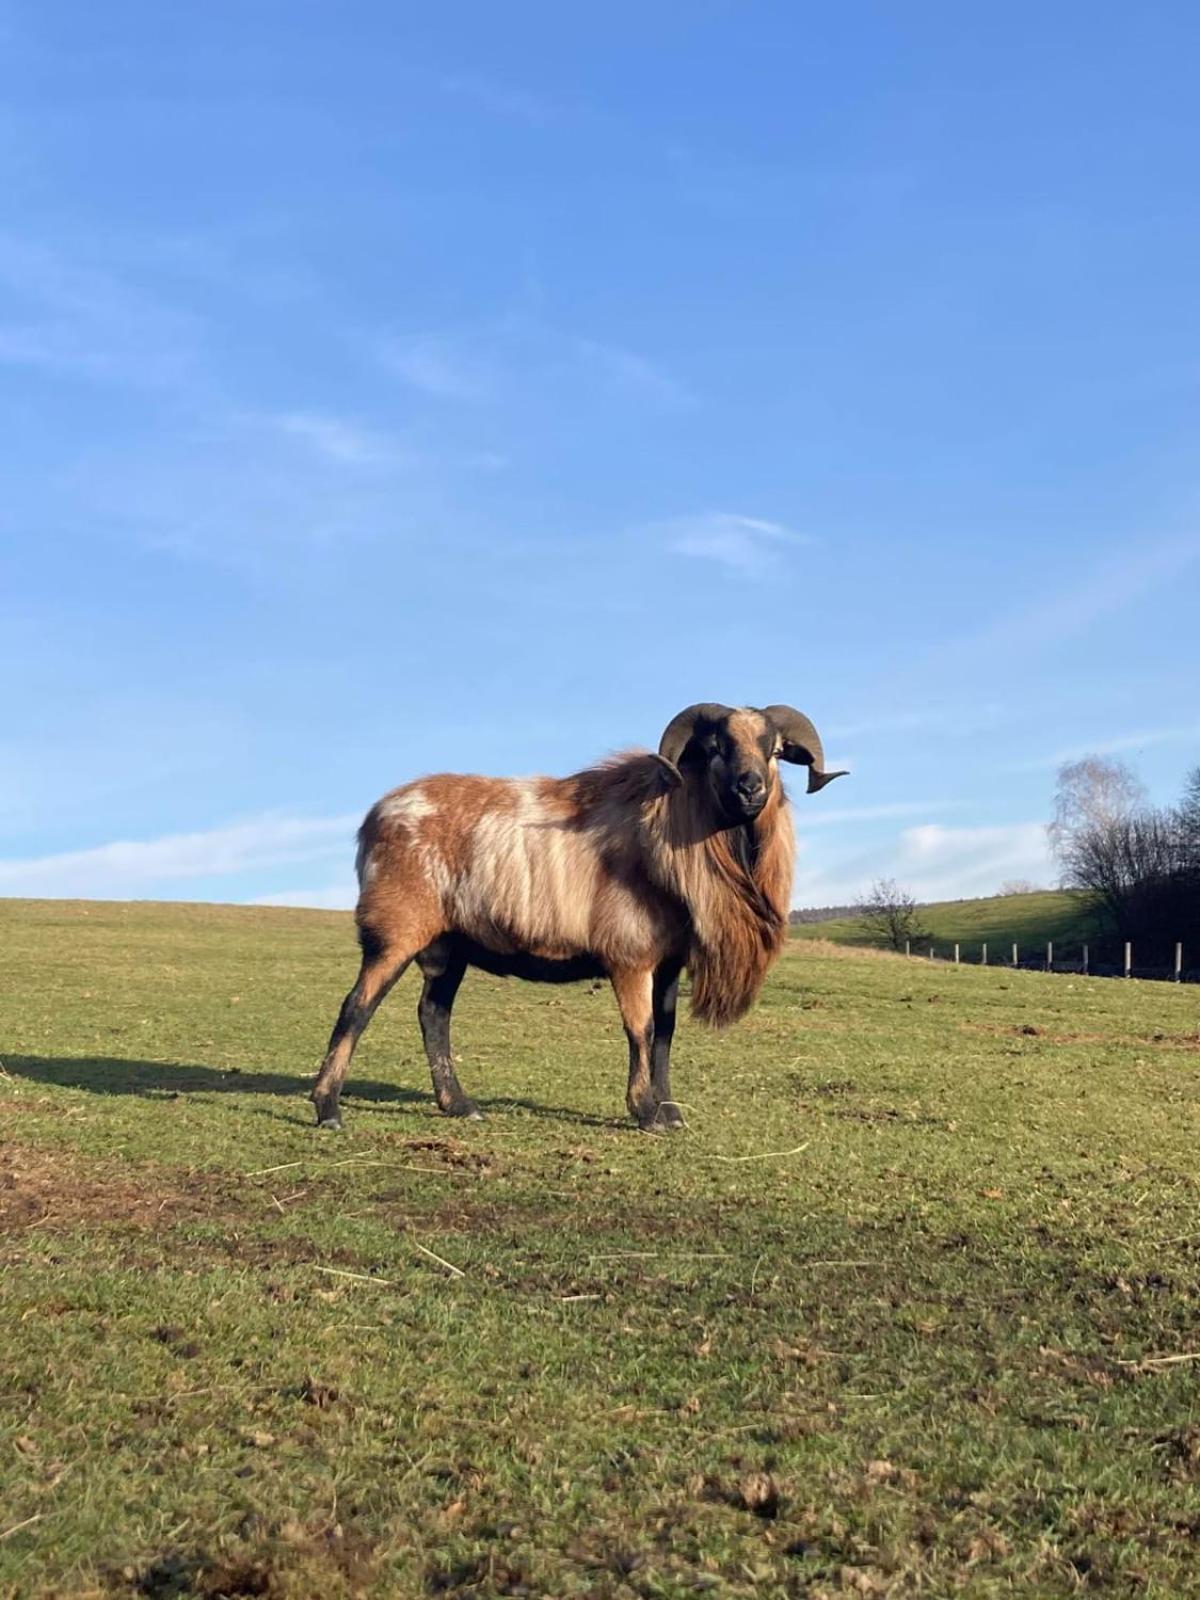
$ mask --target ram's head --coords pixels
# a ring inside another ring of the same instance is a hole
[[[718,703],[700,703],[688,707],[671,720],[660,741],[658,756],[678,781],[704,782],[730,825],[748,822],[761,812],[779,779],[777,765],[780,760],[808,767],[808,793],[814,793],[845,772],[825,772],[822,744],[811,719],[788,705],[773,705],[763,708],[732,708]]]

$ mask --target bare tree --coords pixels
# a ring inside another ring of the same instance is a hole
[[[1148,802],[1146,790],[1132,769],[1124,762],[1096,755],[1086,755],[1078,760],[1062,764],[1058,769],[1053,818],[1047,829],[1050,847],[1064,868],[1064,882],[1069,881],[1071,871],[1068,862],[1078,840],[1085,835],[1101,833],[1145,808]]]
[[[1119,808],[1098,809],[1095,815],[1061,834],[1056,845],[1065,885],[1085,891],[1108,929],[1119,938],[1134,942],[1152,962],[1164,960],[1176,941],[1192,945],[1200,935],[1200,771],[1191,773],[1180,803],[1174,807],[1153,807],[1144,801],[1122,812]]]
[[[1178,834],[1171,812],[1148,809],[1087,827],[1072,833],[1060,857],[1067,885],[1088,892],[1102,908],[1117,931],[1126,936],[1133,934],[1139,904],[1173,878],[1179,866]]]
[[[1035,893],[1041,891],[1039,886],[1031,880],[1022,878],[1008,880],[1001,884],[997,894],[1004,896]]]
[[[1177,813],[1181,835],[1181,843],[1187,870],[1192,873],[1200,876],[1200,766],[1196,766],[1188,775]]]
[[[919,907],[915,898],[891,879],[879,879],[874,882],[859,908],[859,920],[866,931],[876,938],[883,938],[892,949],[899,951],[904,949],[906,941],[919,939],[926,936],[919,925]]]

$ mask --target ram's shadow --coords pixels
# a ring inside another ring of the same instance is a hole
[[[219,1068],[202,1064],[103,1057],[57,1058],[6,1055],[3,1062],[10,1076],[105,1095],[126,1095],[161,1099],[189,1093],[263,1094],[288,1098],[303,1095],[311,1086],[312,1078],[295,1074]],[[356,1079],[353,1084],[353,1097],[370,1102],[411,1103],[430,1098],[418,1090],[372,1080]]]
[[[224,1093],[273,1096],[293,1100],[304,1097],[313,1083],[312,1077],[280,1073],[218,1068],[201,1064],[100,1057],[67,1058],[4,1055],[3,1066],[10,1077],[105,1095],[125,1095],[164,1100],[191,1093]],[[432,1095],[428,1088],[416,1088],[355,1077],[343,1093],[352,1113],[398,1106],[418,1106],[433,1110]],[[541,1117],[596,1127],[622,1127],[621,1120],[542,1104],[521,1097],[475,1097],[481,1109],[499,1116],[514,1109]]]

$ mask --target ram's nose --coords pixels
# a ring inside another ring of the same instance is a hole
[[[741,775],[736,781],[734,787],[739,800],[747,810],[760,809],[765,800],[766,788],[764,780],[757,773],[748,772]]]

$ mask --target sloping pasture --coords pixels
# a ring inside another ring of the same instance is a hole
[[[340,1135],[317,1135],[303,1093],[356,962],[346,916],[230,908],[0,901],[0,1596],[481,1596],[1186,1595],[1200,1592],[1200,1196],[1200,999],[1189,989],[940,966],[796,941],[750,1020],[725,1036],[681,1025],[675,1079],[691,1128],[673,1139],[639,1136],[623,1119],[624,1038],[609,995],[469,977],[455,1018],[463,1078],[488,1120],[452,1125],[433,1111],[415,1021],[416,979],[403,980],[363,1041]]]

